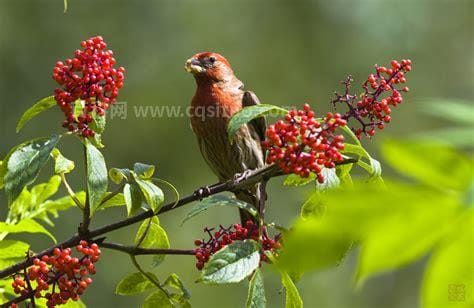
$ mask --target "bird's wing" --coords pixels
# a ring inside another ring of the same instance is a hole
[[[254,119],[248,123],[250,127],[252,127],[255,132],[260,139],[260,141],[266,140],[265,139],[266,122],[264,117],[261,117]],[[242,101],[242,105],[244,108],[250,106],[252,106],[260,104],[260,102],[257,96],[251,91],[245,91],[243,97]]]

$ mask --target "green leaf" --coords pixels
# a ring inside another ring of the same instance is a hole
[[[469,125],[471,126],[453,127],[446,128],[444,129],[434,130],[426,132],[422,132],[414,135],[414,139],[418,142],[428,142],[440,144],[444,144],[455,147],[470,148],[474,147],[474,125]]]
[[[99,206],[105,193],[107,192],[108,181],[107,170],[105,162],[103,156],[99,150],[93,145],[89,142],[86,142],[87,173],[87,183],[89,200],[90,212],[91,217],[95,212]]]
[[[126,183],[123,189],[123,194],[125,201],[128,216],[134,215],[141,207],[143,199],[141,191],[137,184],[134,183],[130,184]]]
[[[322,168],[321,173],[324,177],[324,179],[323,183],[320,183],[316,181],[316,188],[321,191],[324,191],[338,187],[340,185],[340,181],[338,177],[334,168]]]
[[[12,240],[3,240],[1,241],[0,242],[0,259],[19,258],[25,258],[29,249],[29,244],[20,241]]]
[[[188,220],[197,215],[209,209],[217,206],[236,207],[243,209],[250,213],[252,216],[256,217],[258,214],[257,210],[251,205],[247,203],[232,197],[220,195],[216,195],[218,196],[213,196],[206,198],[192,208],[185,218],[183,219],[182,224],[183,224]]]
[[[170,301],[167,294],[163,291],[161,290],[157,290],[151,294],[146,298],[142,307],[145,308],[158,308],[156,307],[165,308],[173,308],[173,306]]]
[[[157,212],[160,208],[163,203],[164,199],[164,196],[162,190],[150,181],[146,180],[143,180],[139,178],[135,178],[135,180],[143,194],[144,197],[147,203],[154,212]]]
[[[113,168],[109,170],[109,176],[114,183],[119,184],[125,179],[127,182],[131,177],[131,173],[129,169],[123,168],[124,169],[118,168]]]
[[[413,203],[411,208],[407,208],[403,213],[387,216],[382,219],[371,226],[371,231],[363,241],[359,258],[357,277],[357,282],[361,284],[367,278],[377,273],[395,269],[403,266],[420,258],[428,252],[439,240],[445,233],[452,220],[458,216],[459,211],[459,207],[456,201],[449,198],[438,197],[429,207]]]
[[[68,8],[68,2],[69,1],[65,0],[63,1],[64,9],[63,13],[66,13]]]
[[[286,272],[282,272],[281,275],[281,281],[286,291],[285,302],[285,308],[302,308],[303,306],[303,302],[295,285],[290,277]]]
[[[86,308],[86,306],[80,299],[76,301],[70,300],[65,303],[66,304],[61,304],[61,308]]]
[[[106,117],[104,116],[100,116],[95,112],[92,114],[93,120],[90,124],[90,128],[95,132],[99,134],[101,134],[104,132],[106,123]]]
[[[170,245],[168,237],[165,231],[159,224],[159,220],[156,216],[152,216],[151,220],[145,220],[140,226],[137,232],[135,239],[135,245],[138,245],[140,240],[143,238],[139,247],[145,248],[160,249],[169,249]],[[154,258],[155,265],[161,263],[165,257],[165,255],[156,255]]]
[[[55,175],[51,177],[47,183],[44,183],[33,186],[31,190],[31,198],[29,206],[31,206],[31,204],[40,204],[42,203],[50,197],[54,195],[58,190],[61,182],[61,178],[59,176]]]
[[[41,225],[32,219],[25,219],[18,222],[20,223],[14,224],[8,224],[4,222],[0,222],[0,232],[17,233],[40,233],[44,234],[48,236],[56,243],[56,241],[53,235]]]
[[[441,145],[407,142],[399,142],[392,140],[384,143],[382,147],[382,152],[385,158],[391,166],[401,173],[414,178],[425,184],[443,189],[465,190],[469,185],[471,181],[473,164],[471,159],[464,155],[448,147]]]
[[[32,140],[22,144],[15,148],[13,150],[7,157],[2,166],[2,170],[4,167],[4,173],[0,169],[0,178],[4,174],[4,179],[5,190],[8,197],[9,204],[11,204],[21,192],[25,186],[29,185],[35,181],[40,171],[47,161],[51,152],[59,141],[59,137],[55,135],[50,138],[41,138]]]
[[[111,207],[123,206],[126,205],[124,194],[120,193],[118,193],[111,198],[106,201],[100,206],[100,210],[102,210]],[[104,196],[104,198],[111,194],[110,191],[108,194]]]
[[[237,241],[226,246],[214,254],[206,264],[201,272],[201,276],[200,281],[210,284],[236,283],[241,281],[250,275],[259,266],[260,258],[258,244],[252,240],[246,240],[242,241]]]
[[[125,277],[117,284],[116,288],[115,293],[119,295],[134,295],[139,294],[145,291],[156,288],[156,286],[145,276],[141,272],[136,272]],[[157,280],[158,280],[156,276],[152,273],[147,273],[152,276]]]
[[[419,109],[428,114],[441,118],[452,121],[456,123],[464,123],[470,125],[474,125],[474,107],[472,101],[467,101],[447,99],[433,99],[424,103],[422,108]]]
[[[272,114],[279,115],[285,115],[289,112],[285,109],[277,106],[266,104],[257,105],[246,107],[234,114],[228,124],[227,131],[230,140],[233,140],[235,133],[239,130],[241,126],[256,118],[263,117],[263,116]]]
[[[254,273],[249,283],[248,295],[246,303],[247,308],[266,308],[266,301],[263,278],[260,270],[258,268]]]
[[[191,296],[189,291],[184,285],[180,279],[176,274],[173,273],[169,275],[164,284],[165,285],[180,291],[185,299],[189,299]]]
[[[320,270],[327,267],[339,265],[346,255],[352,244],[352,240],[347,235],[332,228],[322,222],[320,218],[314,216],[307,219],[301,219],[295,224],[294,228],[285,235],[284,249],[282,251],[277,263],[278,267],[288,272],[302,272]]]
[[[55,161],[55,173],[58,174],[64,173],[68,173],[73,170],[75,166],[74,162],[64,157],[56,147],[51,153],[52,156]]]
[[[426,271],[423,279],[422,292],[422,308],[433,308],[444,307],[448,308],[465,307],[474,307],[474,291],[473,266],[474,254],[472,248],[472,244],[474,241],[474,210],[467,210],[460,221],[453,224],[453,228],[451,234],[445,238],[432,255],[428,263]]]
[[[138,163],[135,163],[133,168],[136,175],[143,179],[150,179],[153,175],[155,171],[155,166],[141,163],[136,162]]]
[[[316,180],[316,174],[311,172],[309,176],[305,178],[300,176],[296,174],[291,174],[287,176],[283,184],[286,186],[296,186],[294,187],[302,186],[306,185],[310,183],[314,183]]]
[[[29,108],[29,109],[24,112],[17,124],[16,130],[17,134],[27,122],[39,114],[48,109],[56,105],[56,101],[53,96],[49,96],[42,99]]]
[[[326,207],[325,203],[323,199],[323,194],[319,191],[314,191],[310,196],[304,203],[302,206],[301,211],[301,217],[317,216],[322,215],[324,212]]]

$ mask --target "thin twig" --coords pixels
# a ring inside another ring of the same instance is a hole
[[[195,251],[192,249],[185,250],[177,249],[158,249],[144,248],[133,246],[126,246],[119,244],[115,243],[103,242],[100,247],[118,251],[120,251],[134,256],[143,255],[194,255]]]

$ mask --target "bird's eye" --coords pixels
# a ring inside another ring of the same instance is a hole
[[[212,56],[210,57],[209,58],[210,63],[212,63],[212,64],[216,62],[216,58]]]

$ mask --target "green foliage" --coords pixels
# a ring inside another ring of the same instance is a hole
[[[32,140],[24,143],[12,149],[4,160],[0,170],[0,187],[5,186],[5,191],[7,195],[9,204],[11,204],[21,192],[25,186],[32,184],[36,179],[40,171],[47,161],[51,152],[59,141],[59,137],[55,135],[50,138],[41,138]]]
[[[286,293],[285,308],[302,308],[303,306],[303,302],[299,294],[298,290],[289,275],[285,272],[281,272],[281,281],[286,291]]]
[[[162,290],[158,289],[158,290],[152,293],[147,297],[146,298],[142,307],[145,308],[154,308],[158,307],[167,308],[173,308],[173,306],[167,294]]]
[[[20,241],[14,240],[0,240],[0,268],[4,268],[14,264],[24,259],[27,254],[29,248],[29,244]]]
[[[251,205],[245,202],[239,200],[233,197],[226,196],[220,195],[216,195],[218,196],[213,196],[206,198],[196,205],[191,209],[181,223],[184,224],[188,220],[195,216],[204,212],[211,208],[218,206],[235,207],[243,209],[250,213],[253,217],[258,216],[257,210]]]
[[[472,248],[474,241],[474,211],[471,209],[466,211],[448,235],[443,240],[442,244],[436,248],[428,263],[423,283],[422,296],[422,305],[424,308],[451,307],[470,307],[474,306],[474,293],[473,264],[474,256]]]
[[[252,240],[247,240],[243,241],[237,241],[226,246],[211,256],[210,260],[206,263],[201,273],[200,281],[210,284],[215,284],[236,283],[241,281],[250,275],[254,270],[258,268],[260,259],[258,244]]]
[[[139,294],[151,289],[156,288],[156,286],[145,276],[140,272],[136,272],[125,277],[117,284],[116,288],[115,293],[119,295],[134,295]],[[152,273],[146,273],[154,277],[157,281],[157,277]]]
[[[40,233],[44,234],[48,236],[56,243],[56,241],[53,235],[41,225],[32,219],[24,219],[15,224],[9,224],[4,222],[0,222],[0,233]]]
[[[56,105],[56,101],[53,96],[49,96],[42,99],[36,103],[23,113],[23,114],[17,124],[16,128],[16,132],[18,133],[28,121],[35,117],[39,114],[43,112]]]
[[[448,147],[437,144],[432,144],[408,142],[403,143],[392,140],[386,142],[382,147],[382,152],[385,158],[391,166],[401,173],[403,173],[425,184],[443,189],[465,190],[470,183],[472,173],[466,171],[473,170],[474,165],[472,161],[467,157]],[[429,159],[426,158],[429,154]]]
[[[63,174],[71,172],[75,167],[75,163],[72,161],[64,157],[61,153],[57,148],[54,148],[51,153],[51,155],[55,161],[55,165],[54,169],[56,174]]]
[[[92,143],[86,142],[87,183],[88,193],[88,200],[90,208],[90,215],[92,216],[100,205],[104,195],[107,191],[108,181],[107,170],[103,155],[101,153]]]
[[[142,194],[140,189],[138,185],[135,183],[131,184],[128,183],[124,185],[123,194],[125,201],[128,216],[134,215],[141,207],[143,200]]]
[[[136,164],[135,162],[133,169],[135,174],[139,177],[143,179],[150,179],[153,175],[155,171],[155,166],[137,162]]]
[[[164,229],[160,226],[158,216],[154,216],[148,220],[144,221],[140,226],[136,235],[135,240],[135,245],[144,248],[162,249],[166,249],[170,247],[169,239]],[[162,262],[165,256],[166,255],[154,255],[154,261],[156,265]]]
[[[264,104],[257,105],[246,107],[234,114],[228,124],[227,128],[227,132],[230,140],[233,140],[235,133],[239,130],[241,126],[249,122],[254,119],[268,115],[286,115],[288,111],[280,107],[274,105]]]
[[[247,308],[266,308],[266,299],[265,294],[263,277],[261,272],[258,268],[253,274],[251,279],[249,283],[248,295],[246,303]]]
[[[145,199],[147,203],[154,212],[157,212],[160,208],[163,203],[164,199],[164,195],[161,189],[154,184],[149,180],[143,180],[139,178],[135,178],[135,180]]]

